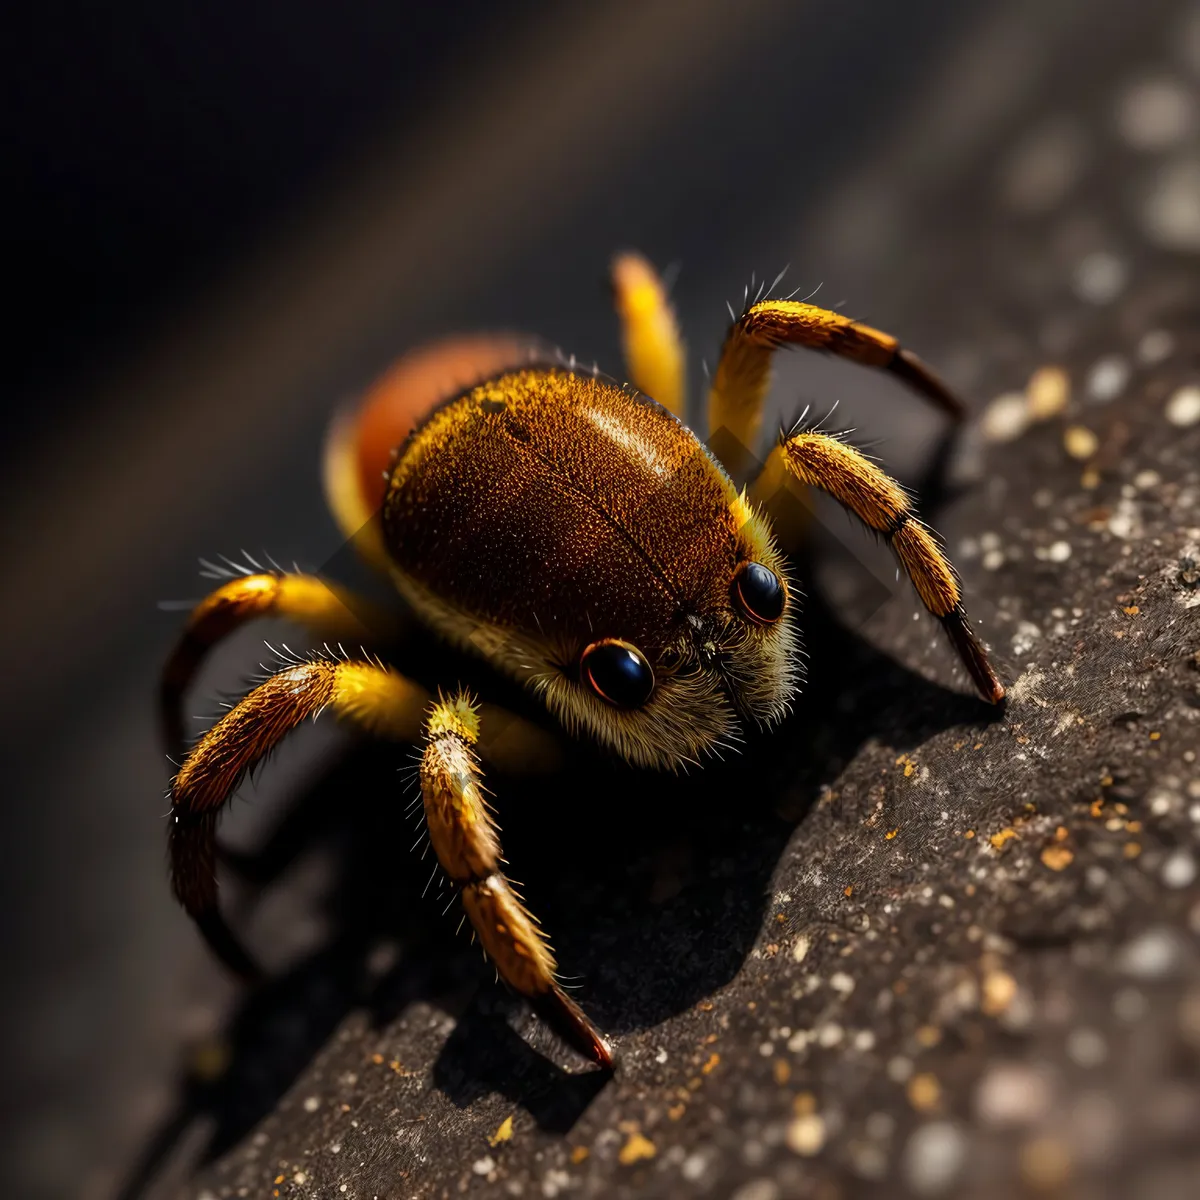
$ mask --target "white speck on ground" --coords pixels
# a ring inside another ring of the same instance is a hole
[[[1136,351],[1137,359],[1144,365],[1155,365],[1163,361],[1171,355],[1175,346],[1175,340],[1170,332],[1163,330],[1152,330],[1143,335],[1138,344]]]
[[[1184,848],[1178,848],[1169,855],[1162,866],[1161,875],[1162,882],[1168,887],[1174,889],[1182,889],[1191,885],[1197,874],[1196,862],[1190,851]]]
[[[1155,244],[1168,249],[1187,251],[1200,250],[1200,162],[1189,157],[1166,164],[1159,173],[1155,185],[1144,203],[1142,215],[1146,234]]]
[[[905,1177],[912,1190],[921,1195],[937,1195],[945,1193],[954,1183],[960,1172],[966,1156],[966,1139],[958,1126],[946,1121],[935,1121],[917,1128],[910,1137],[905,1149],[903,1167]]]
[[[1108,1049],[1103,1037],[1096,1031],[1090,1028],[1080,1027],[1070,1031],[1067,1037],[1066,1046],[1067,1054],[1075,1064],[1086,1069],[1098,1066],[1107,1059]]]
[[[1140,81],[1126,88],[1118,101],[1116,120],[1118,133],[1127,144],[1137,150],[1158,151],[1168,149],[1187,138],[1196,126],[1196,108],[1191,92],[1175,80],[1168,77],[1160,77]]]
[[[1172,424],[1179,427],[1187,427],[1200,422],[1200,387],[1193,385],[1187,385],[1176,390],[1168,400],[1165,409],[1166,418]]]
[[[826,1123],[819,1114],[809,1114],[797,1117],[788,1126],[786,1138],[788,1147],[795,1153],[809,1158],[818,1153],[824,1145],[826,1137]]]
[[[1025,393],[1011,392],[1002,395],[993,400],[984,411],[981,424],[986,439],[993,442],[1005,442],[1012,441],[1019,437],[1029,425],[1030,413]]]
[[[1121,293],[1128,281],[1128,269],[1123,259],[1107,251],[1096,251],[1083,258],[1074,271],[1073,286],[1076,294],[1082,300],[1097,305],[1109,303]]]
[[[988,1070],[977,1087],[975,1098],[976,1111],[984,1122],[997,1126],[1012,1126],[1038,1122],[1048,1109],[1050,1101],[1050,1089],[1046,1078],[1039,1070],[1022,1063],[1000,1063]]]
[[[1130,375],[1130,367],[1126,359],[1118,355],[1107,355],[1098,360],[1089,371],[1086,384],[1086,391],[1089,399],[1096,403],[1108,403],[1121,394],[1128,382]]]
[[[1124,945],[1117,955],[1116,962],[1118,969],[1129,976],[1146,980],[1163,978],[1171,974],[1179,963],[1180,955],[1176,939],[1169,929],[1153,928],[1143,932]]]

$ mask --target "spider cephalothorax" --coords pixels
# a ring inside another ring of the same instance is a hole
[[[787,430],[747,489],[730,476],[749,474],[774,348],[785,343],[812,346],[891,371],[955,416],[959,406],[934,375],[890,336],[802,302],[766,299],[750,305],[729,331],[709,397],[709,446],[683,424],[684,354],[660,281],[643,259],[623,255],[612,273],[633,385],[622,385],[515,336],[456,339],[408,357],[371,391],[356,414],[338,419],[331,436],[325,480],[335,514],[369,560],[389,574],[410,611],[436,634],[528,687],[569,733],[588,737],[637,767],[675,769],[736,745],[748,725],[771,726],[785,714],[802,676],[797,593],[759,500],[785,477],[826,491],[889,541],[926,607],[939,618],[982,695],[997,703],[1004,691],[966,620],[954,571],[898,484],[842,439],[804,427]],[[197,741],[173,781],[172,862],[176,894],[226,960],[245,970],[251,962],[219,918],[213,870],[216,817],[247,769],[302,720],[329,707],[373,732],[422,745],[420,776],[430,841],[488,955],[511,986],[529,998],[600,1064],[612,1062],[608,1045],[558,983],[549,944],[501,871],[500,834],[484,798],[479,752],[487,756],[492,715],[464,692],[436,698],[365,652],[362,661],[324,656],[291,664],[255,688]],[[166,671],[163,697],[169,737],[179,739],[179,700],[207,647],[239,623],[262,614],[290,615],[330,642],[368,641],[362,606],[317,578],[273,572],[247,573],[224,584],[197,608]]]

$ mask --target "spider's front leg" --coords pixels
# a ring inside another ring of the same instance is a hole
[[[257,966],[225,922],[218,907],[216,867],[216,832],[218,817],[246,773],[298,725],[328,708],[372,733],[402,741],[415,741],[429,694],[394,672],[368,662],[334,661],[318,658],[280,671],[252,690],[197,741],[170,785],[172,806],[169,846],[173,890],[180,903],[196,923],[213,951],[232,971],[248,979],[258,976]]]
[[[345,640],[356,645],[394,636],[399,625],[393,614],[382,612],[377,606],[317,576],[271,571],[236,576],[216,588],[194,608],[164,667],[160,688],[160,718],[163,737],[169,753],[178,753],[185,741],[181,704],[184,695],[211,648],[241,626],[259,618],[280,617],[291,619],[318,637],[335,645]]]
[[[613,1065],[612,1054],[607,1042],[557,982],[554,953],[536,920],[523,905],[503,871],[498,829],[484,799],[476,748],[480,730],[479,713],[470,698],[462,693],[450,699],[441,698],[432,708],[425,725],[425,743],[419,770],[426,822],[438,861],[460,892],[461,901],[484,950],[504,980],[563,1032],[580,1050],[606,1069]]]
[[[708,418],[710,444],[736,481],[751,469],[771,374],[771,362],[777,348],[788,345],[815,349],[893,374],[933,405],[958,421],[965,415],[962,403],[929,366],[899,343],[896,337],[816,305],[790,300],[764,300],[751,305],[729,328],[710,388]]]

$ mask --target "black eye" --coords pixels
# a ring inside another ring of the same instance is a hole
[[[758,563],[749,561],[741,564],[734,576],[732,595],[735,603],[745,618],[759,624],[772,624],[779,620],[785,610],[786,594],[782,582],[772,571]]]
[[[618,707],[633,709],[639,708],[649,699],[655,684],[653,670],[643,654],[631,644],[615,639],[607,639],[590,644],[580,657],[580,672],[582,680],[602,699]]]

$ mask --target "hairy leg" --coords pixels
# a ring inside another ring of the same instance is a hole
[[[887,539],[926,608],[939,619],[983,699],[998,704],[1006,693],[988,659],[986,650],[970,628],[961,597],[961,589],[953,568],[931,531],[918,520],[902,487],[864,455],[835,436],[813,431],[797,431],[782,437],[763,472],[786,469],[802,483],[825,491],[867,525]]]
[[[684,348],[676,318],[662,281],[650,263],[639,255],[626,253],[615,258],[610,272],[615,304],[621,324],[623,351],[629,380],[640,390],[660,403],[681,420],[686,420],[686,368]]]
[[[864,365],[887,370],[957,421],[964,415],[963,405],[930,368],[913,353],[901,347],[895,337],[831,311],[810,304],[787,300],[767,300],[751,305],[727,333],[709,394],[709,437],[736,480],[751,467],[770,378],[771,361],[776,349],[787,344],[822,350]]]
[[[243,625],[260,617],[287,617],[329,643],[349,642],[356,646],[390,636],[397,628],[396,618],[337,586],[310,575],[274,571],[236,576],[216,588],[194,608],[164,668],[160,688],[160,718],[164,739],[170,753],[175,754],[183,747],[185,735],[181,704],[186,691],[213,645]]]
[[[554,954],[537,921],[524,906],[503,871],[498,829],[483,797],[482,779],[475,750],[480,730],[479,712],[469,697],[462,693],[450,699],[442,698],[431,709],[426,724],[420,775],[426,822],[438,861],[457,888],[465,911],[484,950],[503,979],[517,992],[526,997],[580,1049],[603,1067],[612,1067],[612,1054],[605,1040],[557,982]]]

